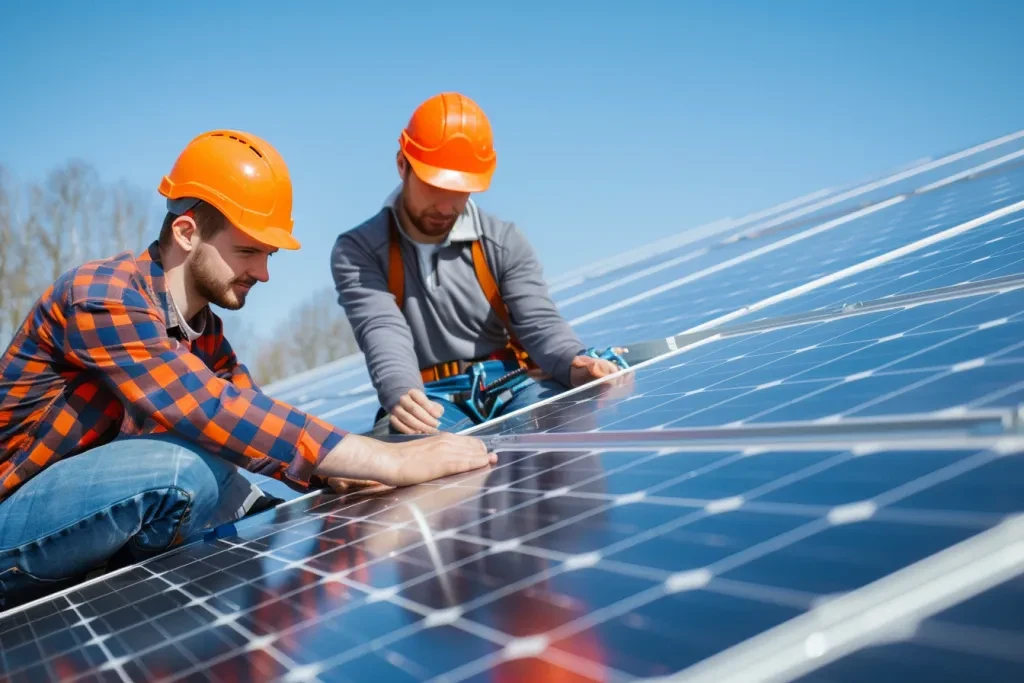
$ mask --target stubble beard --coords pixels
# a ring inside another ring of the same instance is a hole
[[[205,300],[227,310],[239,310],[245,305],[246,293],[239,294],[231,288],[237,283],[252,284],[256,283],[248,278],[239,278],[226,283],[218,280],[213,273],[205,254],[204,248],[200,246],[189,263],[189,273],[197,293]]]

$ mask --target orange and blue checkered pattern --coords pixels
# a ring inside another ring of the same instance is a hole
[[[129,253],[87,263],[64,273],[38,300],[0,360],[0,501],[47,466],[118,437],[170,433],[185,438],[247,470],[277,479],[301,491],[324,483],[312,473],[321,460],[348,433],[259,392],[245,366],[239,363],[223,332],[222,321],[206,306],[200,336],[190,343],[183,335],[167,290],[156,242],[137,257]]]

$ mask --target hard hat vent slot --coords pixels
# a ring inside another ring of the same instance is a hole
[[[235,140],[243,144],[246,144],[256,155],[262,159],[263,155],[260,151],[250,144],[245,140],[234,135],[228,135],[229,139]],[[222,133],[213,133],[212,136],[217,137],[221,137],[226,136]]]

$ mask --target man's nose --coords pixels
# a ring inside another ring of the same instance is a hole
[[[248,271],[249,276],[258,281],[266,283],[269,279],[268,258],[262,258],[258,266]]]

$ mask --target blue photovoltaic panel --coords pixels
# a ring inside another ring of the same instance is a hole
[[[1024,287],[1019,281],[1019,215],[1012,215],[730,321],[706,338],[679,338],[681,348],[606,383],[586,387],[476,430],[500,454],[497,467],[407,489],[335,496],[316,492],[183,548],[0,617],[0,680],[124,681],[627,680],[675,674],[692,681],[1013,680],[1021,666],[1023,559],[1011,551],[1024,539],[1023,440],[1016,431],[1018,402],[1024,395]],[[762,233],[731,243],[711,236],[558,291],[569,319],[601,313],[576,327],[588,344],[620,343],[672,334],[1019,201],[1024,175],[1009,166],[941,187],[749,260],[754,251],[863,205],[948,177],[1021,148],[1019,140],[836,202],[835,195],[763,219]],[[368,429],[378,405],[360,358],[270,386],[267,392],[353,431]],[[711,268],[721,269],[680,287],[612,309],[603,308],[664,283]]]
[[[910,308],[838,317],[829,321],[778,328],[711,341],[633,371],[628,387],[609,388],[602,385],[554,401],[546,405],[482,428],[480,434],[513,434],[552,431],[637,430],[823,419],[827,418],[929,412],[952,409],[1008,406],[1007,397],[1000,392],[1024,380],[1024,289],[1000,294],[989,294],[916,305]]]
[[[0,623],[1,660],[13,680],[122,680],[373,680],[540,680],[572,674],[579,680],[620,680],[675,672],[814,609],[822,598],[848,593],[1000,524],[1006,512],[1019,511],[1024,460],[1004,442],[996,452],[978,440],[978,445],[881,443],[867,454],[840,443],[823,450],[787,443],[758,450],[679,448],[648,450],[504,451],[494,471],[366,499],[323,496],[275,511],[271,520],[132,569],[116,577],[76,590]],[[987,636],[1007,638],[1021,627],[1020,612],[1007,603],[979,620]],[[987,667],[1006,676],[1014,663],[990,654]],[[963,650],[984,638],[977,632],[955,647]]]
[[[774,317],[895,296],[1024,274],[1024,214],[1014,213],[963,234],[856,275],[806,294],[777,304],[740,319],[744,321]]]
[[[895,206],[797,243],[791,248],[763,256],[751,262],[755,275],[762,274],[758,269],[762,259],[786,257],[786,265],[766,272],[782,284],[806,275],[805,268],[823,269],[846,259],[864,260],[937,231],[960,223],[1019,200],[1022,195],[1020,170],[1009,170],[1008,174],[976,179],[967,186],[962,183],[952,184],[916,197]],[[673,281],[681,275],[688,275],[809,229],[822,222],[811,222],[794,229],[767,234],[753,240],[725,245],[709,245],[706,253],[696,248],[697,256],[680,264],[679,268],[658,272],[586,298],[580,293],[568,298],[559,295],[558,300],[564,312],[573,317]],[[746,291],[775,280],[761,282],[744,277],[730,279],[734,290]],[[706,280],[694,288],[703,289],[707,286]],[[826,255],[816,251],[827,246]],[[736,269],[730,268],[725,273],[731,273]],[[912,214],[915,220],[906,220]]]
[[[720,242],[724,236],[749,233],[753,235],[772,233],[782,236],[867,206],[944,180],[953,179],[967,171],[1005,159],[1006,164],[1019,163],[1024,156],[1024,137],[1020,137],[929,170],[904,177],[906,172],[895,172],[883,180],[884,184],[874,181],[850,188],[842,188],[764,217],[723,231],[719,234],[688,245],[663,250],[647,258],[557,290],[556,302],[564,302],[599,287],[606,286],[624,277],[686,256],[703,247],[708,247]],[[890,182],[896,175],[901,178]]]
[[[588,343],[600,346],[673,335],[709,320],[901,247],[928,235],[960,224],[1024,199],[1024,172],[1024,168],[978,180],[981,186],[952,185],[899,203],[826,231],[821,232],[692,281],[649,296],[650,288],[698,272],[703,266],[692,263],[686,273],[666,274],[662,282],[630,283],[637,289],[604,293],[599,298],[602,306],[612,305],[634,296],[644,297],[625,307],[576,324],[577,331]],[[739,257],[784,238],[773,235],[770,241],[745,246],[731,245],[723,251],[727,258]],[[1013,190],[992,198],[1001,180],[1008,180]],[[957,196],[956,203],[943,208],[945,194]],[[760,315],[775,315],[770,309]]]

